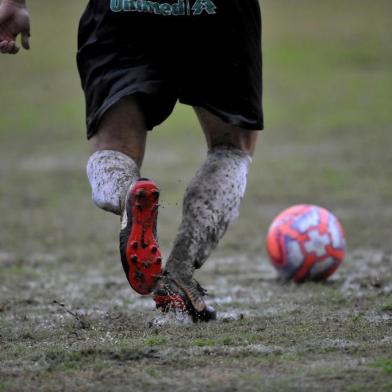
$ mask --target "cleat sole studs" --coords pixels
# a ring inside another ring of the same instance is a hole
[[[145,195],[145,191],[144,189],[140,189],[136,194],[137,197],[139,198],[143,198]]]
[[[140,294],[145,295],[152,293],[160,276],[163,263],[159,247],[156,238],[156,230],[157,208],[159,197],[159,190],[153,181],[142,178],[132,186],[127,196],[128,206],[131,209],[128,217],[127,226],[127,241],[125,249],[121,249],[124,269],[131,287]]]
[[[131,262],[133,263],[137,263],[138,261],[138,257],[136,255],[132,255],[134,256],[131,256]]]

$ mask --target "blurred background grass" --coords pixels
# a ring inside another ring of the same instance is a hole
[[[262,5],[264,28],[264,68],[266,129],[261,136],[249,179],[249,190],[243,204],[241,217],[224,241],[219,251],[261,253],[267,227],[274,215],[287,206],[303,202],[320,204],[334,211],[343,221],[352,247],[389,247],[392,212],[392,170],[391,137],[392,66],[391,25],[392,3],[388,0],[331,0],[327,2],[311,0],[263,0]],[[75,64],[77,24],[85,2],[75,0],[59,1],[36,0],[29,3],[32,20],[32,50],[14,57],[0,56],[0,103],[1,107],[0,136],[0,250],[24,254],[35,251],[63,250],[72,260],[102,258],[104,253],[112,259],[116,254],[117,219],[94,208],[91,202],[84,169],[88,154],[84,126],[84,103]],[[182,194],[193,173],[203,160],[205,152],[204,141],[192,110],[179,105],[172,117],[151,134],[143,174],[157,180],[162,186],[162,206],[159,232],[164,249],[169,247],[179,221]]]

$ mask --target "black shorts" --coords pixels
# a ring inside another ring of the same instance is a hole
[[[221,118],[226,122],[250,130],[263,129],[262,94],[261,18],[258,0],[91,0],[80,21],[77,60],[83,88],[86,96],[87,134],[89,138],[97,131],[98,124],[105,111],[122,98],[129,95],[135,95],[144,111],[149,130],[169,117],[177,100],[185,104],[203,107]]]

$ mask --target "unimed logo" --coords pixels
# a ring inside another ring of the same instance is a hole
[[[216,14],[217,7],[212,0],[178,0],[171,3],[161,1],[139,0],[110,0],[110,9],[114,12],[138,12],[153,13],[159,15],[171,15],[175,16],[188,15],[200,15],[204,13],[212,15],[212,14]]]

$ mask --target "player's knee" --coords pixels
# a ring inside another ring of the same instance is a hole
[[[229,124],[219,117],[202,108],[195,108],[196,112],[201,124],[207,140],[209,149],[220,146],[231,146],[249,155],[253,155],[256,145],[258,135],[258,131],[249,130],[239,126]]]

